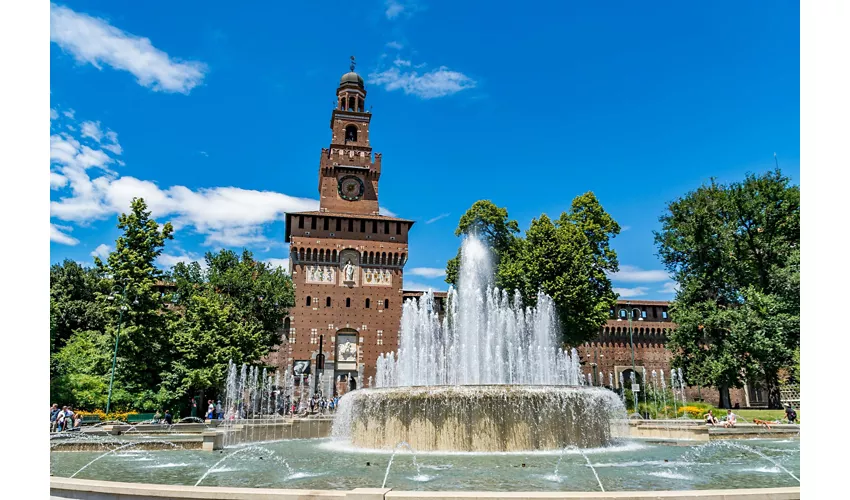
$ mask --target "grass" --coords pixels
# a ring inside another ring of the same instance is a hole
[[[733,412],[749,421],[756,419],[771,421],[778,419],[784,420],[785,416],[785,411],[780,409],[776,410],[747,409],[735,410],[733,408]],[[801,419],[801,413],[799,409],[797,409],[797,422],[799,423]],[[716,410],[715,413],[718,417],[725,414],[725,410],[718,410],[724,412],[719,414]]]

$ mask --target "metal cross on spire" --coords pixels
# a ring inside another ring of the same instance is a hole
[[[350,56],[350,71],[354,72],[356,64],[355,57],[355,56]]]

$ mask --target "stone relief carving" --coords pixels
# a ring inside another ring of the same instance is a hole
[[[319,265],[308,265],[306,269],[307,275],[307,283],[332,284],[335,282],[335,266]]]
[[[363,268],[364,278],[364,286],[392,286],[392,275],[391,271],[387,269],[371,268]]]

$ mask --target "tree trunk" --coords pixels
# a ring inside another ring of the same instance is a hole
[[[765,381],[767,390],[768,408],[771,409],[782,409],[780,389],[776,375],[765,376]]]
[[[721,386],[718,388],[719,396],[719,402],[720,408],[725,409],[731,409],[729,386]]]

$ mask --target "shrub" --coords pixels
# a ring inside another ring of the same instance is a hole
[[[678,415],[683,416],[686,414],[692,418],[703,418],[708,411],[710,409],[694,405],[689,405],[682,407],[678,408]]]
[[[89,416],[96,416],[102,421],[121,421],[126,422],[128,417],[139,413],[135,411],[123,412],[111,412],[107,415],[102,409],[97,409],[93,411],[79,411],[77,412],[79,415],[84,417]]]

